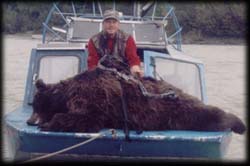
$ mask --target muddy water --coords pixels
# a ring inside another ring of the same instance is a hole
[[[247,98],[246,83],[246,46],[240,46],[226,45],[222,46],[218,45],[186,45],[182,47],[186,53],[202,60],[205,66],[205,75],[207,91],[208,103],[212,105],[217,106],[228,112],[230,112],[238,116],[246,125],[246,96]],[[225,157],[226,160],[233,160],[242,161],[246,160],[246,133],[244,136],[235,134],[233,134],[231,143],[227,153]]]
[[[217,106],[227,111],[235,114],[246,123],[246,82],[246,46],[222,45],[183,45],[183,51],[192,56],[201,59],[205,65],[205,74],[208,103],[212,105]],[[38,43],[42,43],[40,39],[32,39],[32,37],[27,35],[20,36],[14,35],[9,35],[3,37],[3,63],[4,67],[3,86],[3,98],[4,114],[5,114],[13,110],[22,104],[24,93],[25,83],[27,75],[28,69],[29,58],[32,47],[33,49]],[[233,134],[231,143],[224,160],[243,161],[246,159],[246,151],[245,147],[247,146],[246,137],[241,135]],[[10,160],[11,153],[4,142],[3,153],[4,160]],[[5,142],[6,137],[3,139]]]

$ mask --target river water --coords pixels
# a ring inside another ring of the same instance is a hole
[[[246,88],[246,45],[183,45],[183,51],[187,54],[199,59],[205,64],[205,74],[208,104],[216,106],[227,111],[235,114],[246,123],[246,99],[247,95]],[[3,102],[4,114],[8,113],[21,105],[23,100],[25,85],[28,70],[29,58],[32,47],[35,48],[38,43],[41,43],[41,39],[34,38],[30,35],[7,35],[3,37],[2,55],[3,67]],[[223,160],[228,161],[246,161],[246,145],[247,147],[246,138],[247,133],[243,135],[233,134],[232,139],[227,152]],[[7,139],[5,134],[3,134],[3,154],[2,154],[4,161],[9,161],[11,155],[6,145],[5,140]]]

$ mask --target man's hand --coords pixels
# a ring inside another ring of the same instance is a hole
[[[141,66],[135,65],[131,67],[130,70],[132,75],[142,77],[144,76],[144,74],[140,67]]]

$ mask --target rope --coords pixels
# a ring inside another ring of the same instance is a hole
[[[97,67],[99,67],[99,68],[104,70],[113,72],[114,73],[120,77],[127,81],[130,80],[134,82],[139,85],[140,89],[141,90],[143,95],[147,97],[156,98],[166,98],[175,99],[177,97],[174,91],[172,90],[168,90],[170,91],[161,94],[157,94],[149,93],[146,89],[142,83],[142,82],[137,79],[132,75],[127,75],[118,71],[116,70],[118,69],[112,68],[108,68],[102,65],[101,62],[105,61],[103,60],[109,55],[104,55],[99,61]]]
[[[120,82],[120,83],[122,90],[122,95],[121,99],[122,103],[122,107],[124,119],[124,125],[125,139],[128,141],[130,141],[129,134],[128,121],[129,123],[128,118],[128,114],[126,113],[128,113],[127,109],[126,100],[124,92],[124,90],[122,82]]]
[[[87,140],[80,143],[74,145],[67,148],[65,148],[61,150],[51,153],[50,153],[46,155],[35,158],[28,160],[27,160],[21,163],[28,163],[44,159],[51,157],[52,157],[59,154],[70,150],[81,146],[91,142],[97,139],[98,138],[103,136],[105,132],[103,133],[98,133],[97,136],[95,136]]]

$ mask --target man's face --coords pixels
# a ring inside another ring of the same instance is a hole
[[[111,19],[106,19],[103,23],[103,30],[108,33],[108,36],[109,34],[112,38],[118,30],[119,28],[119,21],[118,21],[115,19],[109,18]]]

